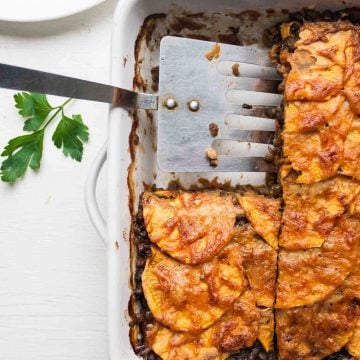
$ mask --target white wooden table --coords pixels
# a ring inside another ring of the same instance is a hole
[[[24,179],[13,186],[0,182],[0,360],[107,360],[106,335],[106,264],[104,247],[94,230],[87,216],[84,203],[84,184],[88,170],[97,152],[106,139],[107,105],[83,101],[76,101],[67,107],[69,113],[81,113],[90,130],[90,142],[86,145],[83,160],[81,164],[64,157],[51,143],[51,133],[47,134],[40,173],[28,172]],[[0,62],[35,68],[101,82],[108,81],[112,14],[117,0],[111,0],[81,14],[54,21],[34,24],[17,24],[0,22]],[[0,90],[0,148],[4,147],[9,138],[22,134],[22,122],[13,104],[14,91]],[[98,196],[102,206],[105,201],[104,175],[100,180]],[[63,99],[51,97],[52,103],[60,103]]]

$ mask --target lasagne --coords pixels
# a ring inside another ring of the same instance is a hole
[[[151,243],[151,255],[147,260],[142,276],[142,285],[147,303],[154,319],[146,334],[150,348],[164,360],[191,359],[227,359],[230,354],[251,346],[258,340],[267,351],[273,349],[275,288],[276,282],[276,241],[280,223],[280,201],[250,192],[241,194],[210,192],[159,191],[161,192],[145,192],[142,197],[144,223]],[[243,218],[242,223],[237,223],[238,217]]]
[[[340,359],[343,353],[344,358],[360,360],[360,103],[360,26],[340,20],[335,22],[285,23],[279,27],[280,43],[275,44],[271,53],[283,75],[284,101],[284,122],[281,134],[283,142],[279,179],[282,189],[282,197],[278,198],[263,195],[258,189],[246,188],[235,191],[182,191],[178,190],[146,191],[141,198],[139,213],[134,223],[135,241],[137,254],[134,293],[141,296],[138,305],[141,311],[132,315],[142,342],[135,350],[145,359],[187,360],[265,359],[300,360]],[[251,356],[246,354],[247,349],[257,349]]]
[[[357,212],[359,193],[360,138],[357,133],[360,111],[360,27],[347,21],[328,22],[306,23],[299,28],[297,40],[292,48],[285,46],[278,48],[278,57],[284,77],[284,125],[282,133],[283,143],[283,164],[280,169],[284,208],[279,236],[278,271],[276,299],[276,330],[279,359],[322,359],[344,349],[355,359],[360,359],[359,325],[360,313],[359,250],[360,224]],[[281,31],[285,42],[292,24],[282,24]]]

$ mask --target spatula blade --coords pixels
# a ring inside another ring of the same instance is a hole
[[[192,172],[215,171],[247,172],[252,171],[271,171],[275,169],[262,159],[269,150],[264,137],[270,135],[265,133],[258,143],[245,144],[245,140],[257,138],[240,136],[237,140],[236,136],[245,134],[225,122],[226,115],[234,113],[233,109],[242,108],[246,100],[247,107],[241,114],[249,114],[251,119],[258,124],[257,129],[268,131],[268,120],[263,130],[258,123],[264,116],[260,116],[247,109],[252,105],[278,106],[282,97],[276,93],[276,83],[279,78],[275,68],[269,68],[271,64],[267,50],[260,50],[253,48],[219,44],[204,41],[174,37],[164,37],[161,43],[160,53],[159,105],[158,116],[158,164],[162,170],[170,172]],[[211,166],[206,150],[213,146],[215,140],[244,142],[239,157],[238,148],[233,155],[231,146],[227,146],[227,151],[218,156],[217,166]],[[233,74],[228,74],[224,69],[229,67],[233,63]],[[255,70],[253,66],[242,66],[243,63],[256,65],[260,68]],[[210,126],[219,128],[217,134],[210,130]],[[260,78],[253,78],[253,74],[257,74]],[[267,67],[264,71],[260,67]]]

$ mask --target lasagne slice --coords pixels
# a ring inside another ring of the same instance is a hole
[[[221,260],[213,261],[207,265],[206,269],[200,266],[193,266],[182,264],[160,252],[157,248],[152,248],[152,255],[147,261],[142,277],[144,294],[152,314],[156,320],[176,331],[186,331],[192,333],[200,332],[210,326],[223,315],[226,310],[230,308],[246,287],[246,283],[238,253],[233,246],[223,251]]]
[[[360,353],[360,245],[359,242],[357,248],[358,255],[356,261],[349,274],[344,281],[327,300],[318,302],[312,305],[303,307],[296,307],[289,309],[276,311],[277,335],[280,358],[285,360],[289,359],[321,359],[339,350],[346,345],[348,352],[356,358],[354,359],[359,359]],[[359,220],[356,219],[358,230],[360,227]]]
[[[277,252],[265,239],[276,239],[280,221],[280,200],[272,199],[252,193],[245,193],[238,197],[233,194],[163,191],[153,193],[145,192],[142,199],[144,220],[149,237],[153,244],[150,256],[147,260],[141,279],[145,298],[154,319],[146,336],[150,348],[163,359],[226,359],[229,355],[251,346],[258,340],[266,351],[272,351],[274,347],[274,305],[275,297]],[[200,263],[189,262],[187,257],[190,252],[182,240],[185,237],[202,241],[205,245]],[[210,254],[206,252],[212,249],[212,241],[218,249]],[[239,221],[235,227],[235,214],[239,214]],[[171,244],[179,250],[169,251]],[[187,221],[190,226],[182,226]],[[171,224],[169,232],[166,224]],[[221,245],[217,243],[217,239],[221,239]],[[179,257],[179,252],[187,255]]]
[[[289,67],[289,71],[285,73],[285,123],[283,133],[283,149],[285,164],[280,172],[283,178],[293,169],[297,175],[296,182],[309,184],[332,177],[342,168],[347,169],[346,163],[351,162],[351,153],[348,143],[346,156],[345,145],[346,139],[360,109],[358,93],[359,62],[359,27],[346,21],[332,23],[328,22],[306,23],[300,28],[299,39],[295,44],[295,50],[291,52],[287,50],[281,51],[280,60]]]
[[[353,335],[359,312],[359,303],[356,297],[348,296],[344,296],[340,290],[323,302],[319,302],[307,307],[297,307],[285,310],[277,310],[276,315],[276,332],[280,359],[286,360],[303,359],[319,360],[324,358],[329,355],[338,351],[349,342]]]
[[[148,330],[147,339],[152,349],[164,360],[174,360],[187,359],[202,360],[206,359],[221,360],[228,358],[229,354],[237,352],[240,348],[249,347],[255,342],[259,332],[260,311],[256,306],[255,300],[251,292],[245,291],[236,301],[232,310],[227,313],[216,323],[211,327],[200,334],[194,335],[182,332],[175,332],[158,324]]]
[[[359,231],[360,227],[359,220],[350,217],[345,213],[338,221],[328,238],[320,248],[314,248],[300,251],[280,250],[278,264],[277,296],[276,307],[282,309],[288,309],[294,307],[313,304],[326,299],[334,292],[336,288],[342,284],[347,276],[352,270],[357,260],[357,247],[360,235]]]
[[[360,184],[350,178],[338,175],[328,180],[309,185],[295,183],[290,177],[283,180],[283,192],[284,210],[282,218],[282,225],[279,243],[283,248],[290,250],[299,250],[317,247],[321,247],[324,242],[330,234],[336,223],[354,198],[360,192]]]

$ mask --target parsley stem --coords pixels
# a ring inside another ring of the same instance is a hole
[[[64,108],[67,104],[68,103],[72,100],[74,99],[72,98],[68,98],[64,103],[58,106],[56,106],[52,108],[53,110],[56,109]]]
[[[45,130],[46,128],[58,114],[61,110],[63,112],[64,107],[71,101],[74,99],[70,98],[69,98],[61,105],[57,107],[52,108],[55,109],[57,109],[55,113],[52,115],[48,121],[41,130]]]

